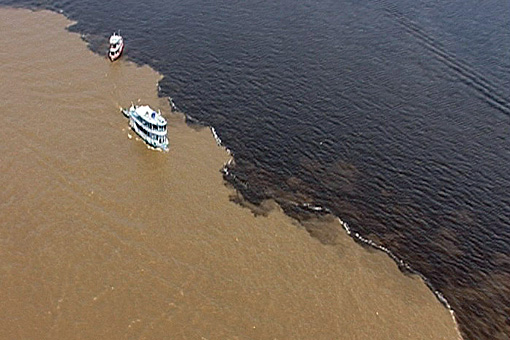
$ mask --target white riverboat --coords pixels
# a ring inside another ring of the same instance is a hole
[[[129,119],[129,124],[133,131],[134,131],[148,144],[153,147],[167,151],[169,145],[167,135],[167,121],[161,114],[159,110],[157,112],[147,105],[139,106],[132,105],[127,109],[122,109],[123,114]]]
[[[108,55],[109,59],[113,62],[114,61],[120,57],[124,49],[124,44],[122,36],[119,35],[121,34],[113,33],[109,40],[109,50]]]

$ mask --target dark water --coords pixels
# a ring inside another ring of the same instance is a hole
[[[430,284],[444,295],[455,312],[465,339],[508,339],[510,332],[510,174],[507,169],[510,162],[510,3],[502,1],[419,1],[367,2],[347,1],[205,2],[154,1],[113,3],[98,1],[16,1],[0,0],[2,4],[54,9],[79,22],[70,30],[81,32],[94,50],[104,53],[107,36],[119,28],[127,43],[126,57],[139,63],[148,64],[166,76],[160,83],[162,96],[172,96],[179,108],[203,123],[214,126],[224,144],[235,153],[236,163],[229,178],[248,199],[255,202],[274,197],[291,214],[301,215],[303,202],[323,206],[348,222],[352,230],[386,247],[429,280]]]

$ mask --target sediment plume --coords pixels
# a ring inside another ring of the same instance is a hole
[[[367,249],[353,241],[333,215],[300,223],[283,214],[277,204],[265,202],[259,215],[231,199],[237,193],[224,182],[220,168],[232,158],[226,150],[217,144],[211,129],[188,128],[183,114],[172,112],[168,100],[157,96],[157,84],[161,76],[148,67],[140,67],[128,61],[128,55],[113,63],[105,57],[92,53],[78,35],[65,31],[71,22],[55,12],[1,8],[0,13],[0,88],[2,133],[0,137],[0,298],[0,338],[7,339],[327,339],[454,339],[460,338],[450,311],[442,305],[419,277],[402,274],[395,263],[383,252]],[[153,151],[131,131],[119,108],[129,106],[133,101],[159,108],[168,121],[169,152]],[[328,234],[328,245],[310,236],[309,231]]]

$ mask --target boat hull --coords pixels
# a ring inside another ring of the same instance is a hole
[[[109,50],[108,57],[110,60],[112,62],[116,60],[121,57],[122,54],[124,49],[124,44],[122,44],[120,48],[114,53],[112,54]]]
[[[158,149],[165,151],[169,151],[169,145],[168,140],[165,136],[165,142],[162,143],[148,136],[145,131],[142,130],[138,125],[134,117],[130,114],[129,110],[125,109],[121,109],[121,110],[125,117],[129,119],[129,125],[132,130],[147,144],[152,147]]]
[[[168,143],[159,143],[155,141],[155,140],[148,137],[137,125],[132,118],[131,120],[130,118],[130,124],[129,124],[132,130],[137,133],[137,134],[145,143],[154,148],[164,150],[162,151],[167,151],[169,150]]]

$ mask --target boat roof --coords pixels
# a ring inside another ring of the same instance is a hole
[[[166,124],[166,119],[158,112],[154,110],[149,106],[148,105],[145,105],[141,106],[136,106],[135,109],[136,112],[140,117],[149,122],[159,124],[161,125]]]
[[[110,38],[109,42],[111,43],[109,44],[113,44],[117,43],[122,40],[122,37],[121,36],[114,33]]]

